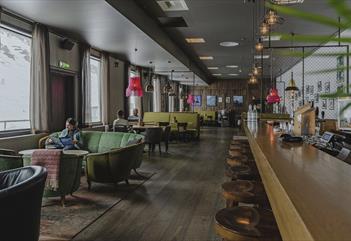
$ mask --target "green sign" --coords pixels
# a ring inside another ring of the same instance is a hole
[[[67,63],[62,61],[59,61],[59,67],[65,69],[69,69],[70,68],[70,64]]]

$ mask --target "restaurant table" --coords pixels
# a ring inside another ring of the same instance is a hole
[[[63,150],[63,154],[73,155],[80,156],[84,156],[88,154],[89,154],[89,152],[84,150]],[[25,156],[30,156],[32,155],[34,151],[41,150],[46,150],[44,149],[31,149],[27,150],[23,150],[18,153]],[[48,150],[50,150],[49,148]]]
[[[281,133],[277,133],[273,131],[273,127],[260,121],[258,124],[244,123],[244,129],[249,141],[252,152],[259,171],[282,236],[283,240],[317,240],[330,241],[351,240],[351,165],[344,162],[318,149],[307,143],[286,143],[280,140]]]

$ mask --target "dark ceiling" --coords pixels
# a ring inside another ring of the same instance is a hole
[[[247,78],[249,72],[252,69],[254,52],[253,47],[255,43],[253,31],[253,25],[257,29],[259,21],[256,19],[262,19],[263,13],[263,1],[256,1],[256,2],[240,0],[185,0],[189,10],[183,11],[164,12],[159,6],[155,0],[133,0],[152,18],[156,21],[161,17],[182,17],[187,25],[187,27],[165,27],[160,24],[159,27],[170,36],[170,37],[201,69],[206,75],[217,74],[223,74],[219,77],[213,75],[212,78],[219,78],[234,79],[228,74],[240,74],[236,78]],[[337,29],[324,26],[314,23],[308,22],[288,16],[281,16],[285,19],[284,23],[275,27],[274,31],[282,33],[309,34],[331,35],[335,33]],[[274,67],[273,71],[274,75],[282,71],[283,72],[290,68],[299,59],[282,57],[274,51],[272,59],[264,60],[264,73],[266,77],[270,76],[270,63],[272,62]],[[293,6],[308,12],[320,14],[338,19],[333,9],[327,4],[327,0],[307,0],[302,4]],[[205,39],[206,43],[196,44],[188,44],[185,40],[186,37],[200,37]],[[223,47],[218,44],[223,41],[234,41],[239,43],[239,45],[231,48]],[[272,41],[272,46],[290,46],[292,42]],[[206,55],[213,56],[214,60],[199,61],[198,56]],[[234,69],[226,68],[227,65],[238,65],[239,69]],[[294,45],[311,45],[311,43],[299,43],[295,42]],[[208,70],[207,67],[219,67],[219,70]],[[122,12],[125,16],[134,12]],[[119,2],[122,0],[109,0],[109,2]],[[313,45],[319,45],[322,43],[313,43]],[[269,49],[264,54],[270,54]],[[142,29],[144,26],[137,26]]]

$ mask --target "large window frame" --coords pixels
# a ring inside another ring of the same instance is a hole
[[[30,88],[30,66],[31,46],[29,49],[29,66],[27,66],[27,68],[29,67],[28,80],[27,84],[28,90],[28,97],[27,101],[28,109],[28,119],[18,119],[10,120],[12,119],[6,120],[0,120],[0,137],[1,137],[24,134],[29,134],[30,132],[31,125],[30,120]],[[3,30],[14,33],[14,34],[22,36],[29,39],[30,41],[30,47],[31,45],[32,39],[32,35],[26,31],[24,31],[19,28],[14,27],[14,26],[1,23],[0,25],[0,29]],[[16,128],[8,129],[7,126],[10,123],[15,123],[18,122],[23,122],[28,123],[28,128]],[[11,93],[16,93],[16,91],[11,91]],[[0,42],[1,44],[1,40],[0,38]]]
[[[101,90],[102,73],[101,68],[101,58],[96,56],[92,56],[94,55],[90,56],[90,70],[91,68],[92,66],[92,61],[95,61],[99,63],[98,72],[98,78],[99,76],[98,83],[93,84],[92,71],[91,69],[90,71],[90,88],[91,94],[90,98],[91,104],[90,108],[91,112],[91,123],[94,125],[98,125],[102,123],[102,102],[101,97],[102,99]],[[93,98],[93,93],[94,89],[97,89],[96,93],[98,94],[98,97],[96,98],[98,102],[98,119],[94,119],[93,116],[93,107],[94,107],[92,102]],[[95,87],[97,88],[92,88]]]

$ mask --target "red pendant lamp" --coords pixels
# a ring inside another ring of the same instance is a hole
[[[126,90],[126,95],[127,97],[132,96],[137,96],[142,97],[143,95],[143,90],[141,84],[141,80],[140,76],[135,76],[130,78],[129,79],[129,84],[127,89]]]
[[[187,98],[187,103],[191,105],[193,105],[195,101],[194,98],[194,96],[190,94],[189,94]]]
[[[270,90],[270,91],[267,97],[266,98],[268,104],[271,104],[278,103],[282,100],[281,99],[278,94],[278,90],[274,87],[273,86]]]

